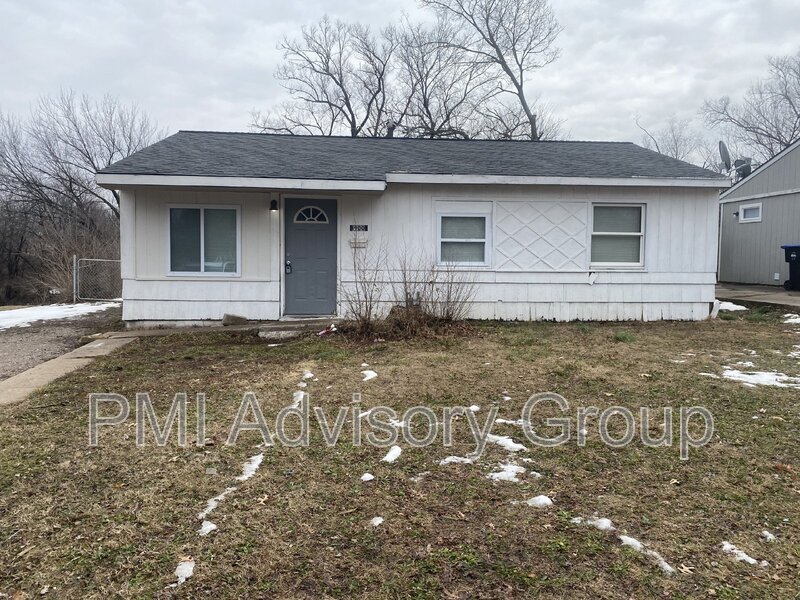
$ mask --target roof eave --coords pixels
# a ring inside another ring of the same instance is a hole
[[[386,177],[387,183],[448,184],[462,184],[477,185],[482,184],[505,185],[561,185],[584,186],[641,187],[695,187],[721,189],[728,187],[730,183],[727,178],[692,178],[670,177],[569,177],[533,176],[477,175],[435,174],[413,173],[388,173]]]
[[[180,187],[203,188],[276,189],[307,190],[338,191],[384,191],[387,181],[379,180],[347,180],[233,177],[133,174],[101,173],[96,174],[96,184],[107,189],[117,189],[127,187]]]

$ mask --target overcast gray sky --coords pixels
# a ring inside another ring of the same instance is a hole
[[[272,0],[130,0],[124,1],[0,0],[3,18],[0,22],[0,110],[24,115],[37,96],[67,87],[96,96],[108,92],[139,105],[170,130],[185,129],[246,130],[251,109],[268,107],[283,94],[273,75],[281,53],[275,48],[283,35],[293,35],[301,26],[325,15],[379,26],[399,21],[402,13],[421,14],[415,0],[305,0],[299,3]],[[766,55],[795,53],[800,47],[800,0],[554,0],[551,4],[565,29],[558,41],[563,53],[559,60],[538,73],[530,88],[568,120],[566,125],[573,139],[641,140],[633,121],[637,114],[648,127],[657,127],[669,116],[694,117],[704,97],[740,96],[752,80],[766,73]]]

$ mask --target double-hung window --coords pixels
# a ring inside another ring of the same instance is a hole
[[[175,275],[198,275],[235,276],[239,274],[240,260],[239,256],[240,238],[239,207],[208,207],[169,207],[169,273]]]
[[[591,245],[591,263],[593,267],[623,268],[643,266],[644,238],[644,205],[606,205],[598,204],[593,206],[593,211]]]
[[[486,266],[489,262],[489,234],[490,228],[488,215],[458,215],[438,214],[439,236],[438,262],[462,265]]]

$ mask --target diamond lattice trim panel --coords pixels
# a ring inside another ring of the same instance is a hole
[[[587,269],[587,204],[575,202],[497,202],[495,231],[496,269],[506,271],[581,271]]]

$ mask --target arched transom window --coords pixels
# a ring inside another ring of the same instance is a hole
[[[313,206],[308,206],[300,209],[296,214],[294,218],[294,223],[310,223],[327,224],[329,221],[325,212],[317,207]]]

